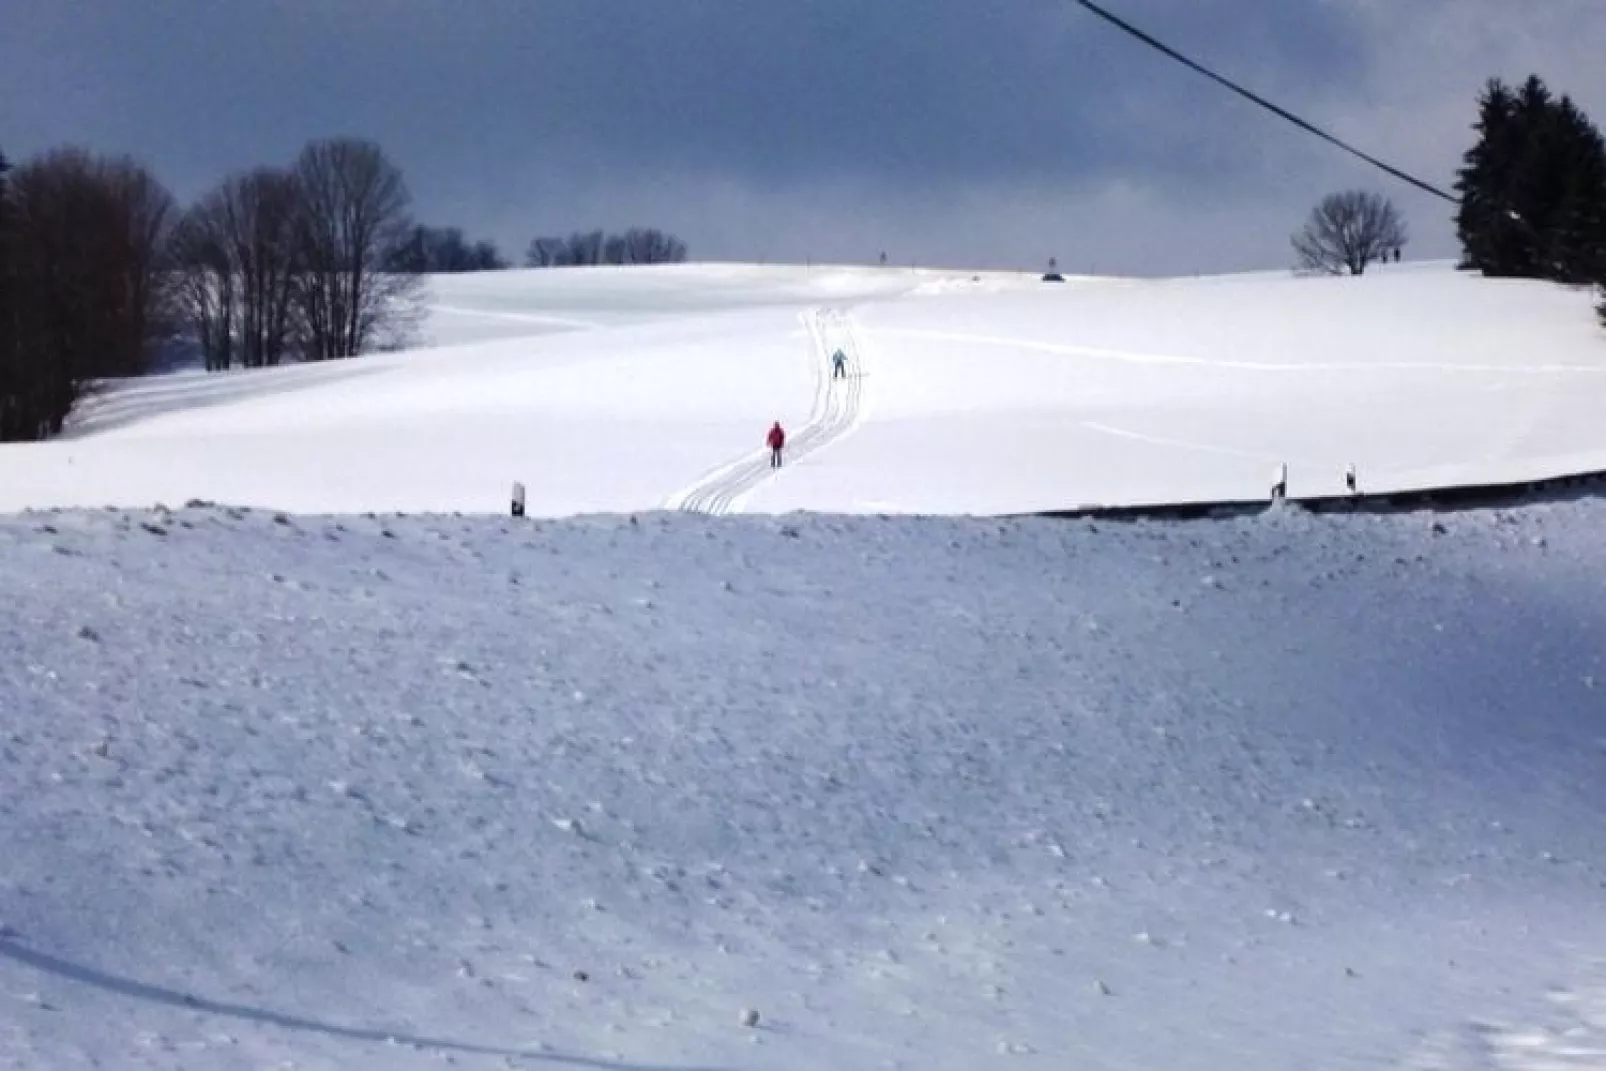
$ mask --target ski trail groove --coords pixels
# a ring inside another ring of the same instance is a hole
[[[859,344],[858,334],[850,317],[840,309],[814,309],[799,315],[810,337],[815,379],[814,399],[809,419],[802,427],[788,433],[785,461],[787,468],[844,436],[861,422],[864,408],[865,347]],[[786,470],[770,468],[768,449],[763,447],[706,474],[694,484],[670,497],[665,508],[716,515],[739,512],[748,497],[765,483]],[[830,355],[840,346],[848,357],[848,375],[839,381],[831,378]]]

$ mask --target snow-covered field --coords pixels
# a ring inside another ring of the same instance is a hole
[[[33,514],[0,522],[0,846],[0,1067],[399,1069],[440,1067],[1261,1069],[1381,1068],[1526,1071],[1606,1068],[1606,580],[1598,548],[1606,506],[1589,502],[1456,516],[1310,517],[1291,511],[1236,521],[1128,525],[914,518],[713,519],[673,514],[566,521],[278,516],[234,511]]]
[[[1473,279],[1441,266],[1391,266],[1363,279],[1298,279],[1279,274],[1173,281],[1078,279],[1053,287],[1030,276],[864,268],[687,265],[664,268],[508,272],[432,279],[423,350],[331,365],[223,375],[183,373],[112,385],[83,405],[67,438],[43,445],[0,447],[0,508],[176,505],[194,498],[310,513],[353,510],[502,513],[514,480],[526,484],[531,514],[552,516],[684,506],[718,511],[1003,514],[1094,506],[1264,498],[1285,462],[1293,496],[1341,494],[1346,466],[1356,465],[1362,491],[1524,480],[1606,468],[1606,346],[1585,293],[1537,283]],[[771,420],[783,420],[800,447],[779,477],[754,462]],[[852,350],[849,380],[828,379],[826,354],[840,344]]]
[[[1357,281],[1268,276],[1141,282],[890,270],[705,266],[502,274],[434,280],[425,350],[222,377],[180,373],[106,386],[55,443],[0,447],[0,512],[0,553],[0,1069],[772,1068],[1606,1071],[1606,502],[1588,500],[1450,515],[1312,516],[1288,506],[1244,519],[1137,524],[964,516],[1265,495],[1280,463],[1295,495],[1337,494],[1352,462],[1366,491],[1606,470],[1606,348],[1582,292],[1400,267]],[[757,448],[773,418],[793,431],[788,466],[774,475]],[[516,479],[539,520],[501,518]],[[850,378],[830,380],[827,353],[850,354]]]

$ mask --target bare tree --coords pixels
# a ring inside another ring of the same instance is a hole
[[[662,231],[652,228],[632,227],[621,236],[622,256],[616,263],[629,264],[657,264],[683,262],[687,255],[687,248],[684,242]]]
[[[299,276],[296,239],[301,207],[300,189],[291,173],[271,168],[262,168],[227,179],[186,214],[173,243],[183,311],[203,350],[208,370],[227,369],[237,360],[247,368],[277,365],[285,358],[294,322],[294,301]]]
[[[307,360],[351,357],[386,342],[415,315],[420,275],[397,264],[397,253],[411,236],[410,197],[400,171],[374,143],[353,138],[312,142],[303,150],[293,170],[302,196],[295,241],[299,268],[296,292],[301,355]]]
[[[487,240],[480,240],[475,243],[470,251],[471,271],[499,271],[507,269],[509,265],[494,242]]]
[[[227,370],[234,362],[241,299],[239,274],[231,256],[216,194],[185,212],[174,233],[172,253],[176,277],[176,300],[181,317],[187,322],[202,353],[207,372]]]
[[[1364,191],[1347,191],[1326,196],[1313,210],[1303,229],[1292,237],[1301,270],[1338,274],[1361,275],[1370,263],[1384,259],[1391,251],[1406,245],[1407,232],[1403,221],[1391,201],[1381,195]]]
[[[241,292],[241,359],[246,367],[272,366],[281,363],[286,354],[293,324],[295,288],[300,275],[295,231],[302,211],[301,190],[293,174],[276,169],[262,168],[226,182],[220,192],[228,226],[226,237],[232,249],[231,259],[238,273]]]
[[[526,253],[526,266],[542,268],[562,265],[565,246],[564,239],[557,237],[537,237],[531,241]]]
[[[597,229],[587,232],[574,232],[568,240],[570,258],[569,263],[576,266],[595,266],[604,263],[606,237],[603,230]]]

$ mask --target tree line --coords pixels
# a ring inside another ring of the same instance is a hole
[[[610,265],[647,265],[685,262],[688,251],[685,242],[658,229],[642,227],[633,227],[621,233],[609,234],[600,229],[573,233],[566,237],[538,237],[532,240],[526,252],[526,265],[533,268]]]
[[[145,166],[125,156],[97,156],[78,148],[56,149],[0,172],[0,441],[40,439],[59,432],[76,399],[95,381],[149,372],[161,348],[186,340],[199,350],[209,370],[350,357],[398,340],[417,301],[419,276],[398,253],[415,234],[407,188],[399,170],[374,143],[354,139],[311,141],[288,168],[263,167],[228,177],[185,209]]]
[[[13,167],[0,155],[0,441],[41,440],[59,432],[74,404],[94,381],[148,373],[165,348],[187,345],[209,371],[339,359],[403,344],[420,311],[421,279],[425,274],[497,270],[510,266],[492,241],[471,241],[460,228],[416,223],[402,171],[371,141],[343,138],[312,141],[289,165],[259,167],[228,176],[185,208],[148,169],[127,156],[99,156],[77,148],[51,150]],[[686,259],[686,243],[657,229],[634,228],[617,235],[597,230],[531,242],[532,266],[666,263]]]

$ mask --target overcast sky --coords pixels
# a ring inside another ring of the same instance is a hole
[[[61,142],[138,155],[186,200],[235,169],[289,160],[309,137],[350,134],[376,139],[404,169],[421,220],[460,225],[518,257],[531,236],[594,226],[657,225],[686,238],[695,258],[752,260],[875,259],[972,267],[1040,267],[1052,254],[1066,270],[1157,274],[1288,266],[1288,235],[1320,194],[1359,185],[1390,193],[1409,218],[1413,256],[1453,255],[1449,206],[1395,182],[1152,52],[1065,0],[0,0],[0,148],[15,159]],[[1606,0],[1103,0],[1106,6],[1357,145],[1446,187],[1469,140],[1476,93],[1490,75],[1515,80],[1535,71],[1606,124]]]

